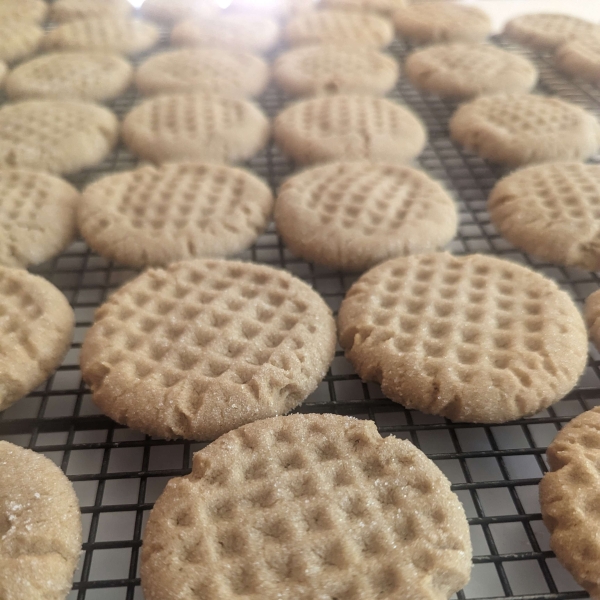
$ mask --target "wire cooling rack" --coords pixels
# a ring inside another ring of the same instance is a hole
[[[34,270],[60,288],[74,307],[76,323],[74,342],[58,372],[33,392],[0,415],[0,438],[45,454],[65,471],[73,483],[82,508],[84,529],[83,551],[69,600],[142,600],[137,567],[144,525],[154,502],[170,478],[188,473],[192,454],[205,444],[153,439],[120,426],[98,412],[81,378],[78,363],[81,342],[93,318],[94,309],[115,289],[137,274],[93,254],[83,241],[76,241],[60,256]],[[326,378],[298,411],[305,412],[330,412],[375,420],[381,433],[411,440],[429,456],[449,478],[469,517],[474,553],[472,580],[456,597],[460,599],[511,598],[534,600],[558,600],[588,597],[558,563],[549,548],[549,536],[541,520],[537,485],[546,468],[545,449],[562,425],[576,415],[600,403],[600,355],[591,347],[589,361],[578,387],[561,402],[531,418],[496,426],[461,424],[407,410],[384,398],[377,385],[362,383],[339,349]],[[460,233],[449,249],[456,254],[475,252],[491,253],[531,266],[554,279],[580,303],[600,285],[596,274],[558,267],[526,257],[497,235],[484,206],[487,194],[504,171],[464,152],[448,138],[448,120],[457,105],[418,92],[404,79],[390,95],[416,112],[427,125],[431,140],[419,160],[421,167],[452,190],[460,210]],[[318,267],[294,257],[283,245],[272,225],[242,258],[284,268],[313,285],[335,311],[356,276]],[[529,56],[542,72],[539,91],[554,94],[600,113],[600,91],[588,85],[566,79],[555,71],[548,56],[532,55],[497,39],[499,44]],[[294,167],[272,144],[247,165],[276,188]],[[133,168],[138,162],[121,146],[101,165],[70,179],[80,188],[108,172]],[[268,114],[273,117],[289,99],[271,86],[259,101]],[[141,99],[131,90],[110,105],[120,117]],[[409,49],[396,40],[389,49],[401,62]]]

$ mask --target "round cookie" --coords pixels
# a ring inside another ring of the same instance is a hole
[[[321,0],[321,5],[330,8],[342,10],[349,10],[374,12],[386,15],[390,15],[396,10],[406,5],[406,0]]]
[[[145,17],[152,20],[169,24],[187,18],[201,18],[212,17],[216,15],[218,11],[217,4],[206,0],[145,0],[140,8],[141,14]]]
[[[284,35],[288,43],[293,46],[308,44],[344,44],[363,47],[382,48],[390,44],[394,36],[393,28],[390,21],[377,15],[365,13],[323,9],[316,11],[306,11],[291,18],[285,26]]]
[[[94,324],[86,336],[81,352],[82,376],[92,389],[94,402],[111,418],[130,427],[164,438],[211,439],[248,422],[288,412],[315,390],[327,371],[335,351],[335,323],[330,310],[320,296],[302,281],[283,271],[262,265],[233,261],[195,260],[176,263],[165,270],[150,269],[117,291],[96,312]]]
[[[135,267],[165,265],[178,260],[199,257],[221,257],[235,254],[248,248],[265,229],[269,221],[273,204],[273,196],[267,185],[247,171],[222,165],[197,163],[175,163],[158,167],[144,166],[133,171],[113,174],[94,182],[84,190],[78,213],[79,229],[92,249],[106,258]]]
[[[71,484],[60,468],[45,456],[4,441],[0,441],[0,597],[7,600],[64,600],[71,589],[73,576],[81,550],[82,536],[81,516],[76,494]]]
[[[551,471],[545,474],[540,483],[539,496],[542,516],[545,524],[551,534],[550,545],[560,563],[570,572],[578,583],[594,598],[600,597],[600,577],[596,567],[600,550],[597,510],[600,494],[600,479],[598,471],[600,440],[600,408],[596,407],[579,415],[565,425],[547,449],[547,456]]]
[[[338,316],[339,338],[348,358],[363,380],[380,382],[384,395],[408,408],[443,416],[455,421],[486,423],[506,422],[535,413],[558,401],[573,388],[586,365],[588,345],[585,325],[573,301],[553,281],[525,267],[495,257],[482,255],[454,256],[447,253],[434,253],[392,259],[370,270],[351,287],[342,303]]]
[[[90,103],[71,101],[45,100],[28,100],[12,104],[7,104],[0,108],[0,168],[11,167],[39,170],[60,174],[73,173],[101,162],[113,148],[118,138],[118,122],[114,114],[107,109]]]
[[[600,269],[600,165],[588,165],[581,163],[558,162],[531,166],[512,173],[500,180],[493,189],[487,202],[491,220],[501,234],[515,246],[539,258],[557,264],[596,271]]]
[[[416,51],[409,55],[405,63],[405,71],[412,84],[419,89],[436,94],[444,98],[466,99],[483,94],[502,92],[528,92],[535,87],[538,77],[537,69],[530,61],[518,55],[489,44],[476,44],[455,43],[435,45]]]
[[[9,21],[29,21],[33,23],[41,23],[45,20],[48,13],[48,4],[43,0],[3,0],[0,4],[0,23],[5,23]]]
[[[50,14],[51,20],[60,23],[81,19],[85,19],[103,17],[127,17],[133,12],[133,5],[127,0],[54,0],[51,5]]]
[[[156,163],[183,160],[202,160],[222,162],[239,162],[251,158],[266,145],[270,132],[269,121],[259,108],[247,101],[204,93],[163,95],[147,100],[130,111],[122,123],[122,138],[131,151],[142,158]]]
[[[274,120],[274,137],[281,149],[299,163],[303,164],[336,160],[349,160],[366,159],[374,161],[407,162],[418,156],[425,146],[427,134],[423,125],[409,110],[387,99],[356,95],[334,95],[296,102],[282,111]]]
[[[503,34],[507,37],[524,45],[543,50],[551,50],[567,41],[591,34],[600,35],[600,26],[590,22],[571,15],[544,13],[535,13],[517,16],[506,23]]]
[[[237,14],[227,14],[213,18],[185,20],[173,26],[171,36],[171,44],[178,46],[193,46],[222,47],[244,51],[262,53],[268,52],[279,42],[280,30],[278,23],[274,20],[261,15]]]
[[[398,9],[393,15],[393,19],[398,35],[416,44],[426,44],[442,42],[480,42],[486,39],[491,33],[492,27],[490,19],[484,11],[477,7],[450,2],[423,2]]]
[[[44,36],[44,31],[40,26],[34,23],[26,22],[13,22],[0,20],[0,60],[9,63],[13,63],[28,57],[37,50]]]
[[[73,336],[74,320],[74,313],[63,294],[45,279],[31,274],[24,270],[0,266],[0,411],[4,410],[42,383],[57,369],[69,348]]]
[[[513,93],[482,96],[459,107],[449,122],[451,137],[471,151],[488,160],[513,166],[558,160],[585,160],[596,153],[600,145],[600,125],[594,116],[580,107],[555,97]]]
[[[297,47],[280,55],[273,66],[273,78],[286,93],[297,96],[303,96],[339,93],[362,93],[378,95],[384,95],[394,87],[399,75],[398,63],[393,58],[374,49],[322,44]]]
[[[200,590],[206,600],[240,597],[289,600],[344,599],[448,598],[469,581],[472,551],[464,509],[440,469],[410,442],[390,436],[382,439],[373,422],[330,414],[298,414],[259,421],[230,432],[194,455],[191,475],[170,480],[154,507],[146,527],[141,564],[142,587],[147,600],[163,600],[166,588],[176,597],[185,597],[188,589]]]
[[[557,68],[565,73],[575,77],[579,77],[593,83],[600,83],[600,35],[583,35],[566,42],[558,47],[554,56],[554,62]]]
[[[203,91],[235,97],[255,97],[263,92],[269,80],[269,67],[263,59],[245,52],[237,52],[220,48],[184,48],[156,54],[147,59],[137,70],[135,80],[138,90],[144,94]]]
[[[110,17],[98,17],[67,22],[48,32],[45,37],[43,46],[47,50],[62,50],[114,52],[126,55],[135,55],[150,49],[159,41],[160,33],[157,27],[150,23],[142,20]]]
[[[457,223],[456,207],[446,191],[423,172],[400,165],[379,165],[368,162],[338,162],[308,169],[288,179],[280,189],[275,208],[275,221],[281,237],[293,253],[312,262],[347,270],[363,270],[394,256],[437,250],[450,241],[456,233]]]
[[[0,258],[0,265],[12,267],[25,267],[41,263],[57,255],[76,237],[76,209],[79,198],[79,192],[68,183],[56,177],[41,172],[4,168],[0,172]]]
[[[70,99],[97,101],[106,101],[121,95],[128,87],[133,76],[133,69],[130,63],[116,55],[104,53],[82,52],[60,52],[44,54],[18,66],[10,74],[6,81],[5,90],[8,97],[13,100],[31,98]]]

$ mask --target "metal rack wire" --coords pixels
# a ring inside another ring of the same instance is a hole
[[[40,451],[61,466],[75,486],[82,507],[85,543],[70,600],[141,600],[137,563],[144,525],[149,512],[168,479],[189,472],[191,456],[202,444],[154,439],[115,424],[96,409],[79,373],[78,356],[86,329],[91,325],[94,310],[108,294],[137,273],[96,256],[79,240],[60,256],[34,270],[63,290],[76,312],[76,329],[73,345],[58,372],[40,387],[0,415],[0,438]],[[497,426],[461,424],[407,410],[383,397],[378,386],[361,382],[339,349],[324,382],[300,408],[300,412],[332,412],[375,420],[382,434],[409,439],[434,460],[452,482],[469,516],[474,550],[474,566],[471,584],[455,596],[460,599],[505,598],[536,600],[563,600],[589,597],[559,565],[550,550],[537,499],[537,483],[547,468],[543,452],[565,421],[600,402],[600,355],[591,347],[588,366],[576,390],[554,406],[530,418]],[[460,254],[472,252],[492,253],[533,267],[560,283],[579,303],[600,284],[597,274],[553,266],[518,252],[495,232],[485,208],[486,196],[503,171],[463,151],[448,138],[447,123],[457,105],[417,92],[407,81],[401,80],[391,95],[421,116],[428,128],[431,140],[419,160],[421,166],[453,192],[459,206],[461,226],[450,251]],[[356,276],[311,265],[289,254],[272,226],[242,258],[282,267],[312,284],[335,311]],[[600,90],[562,77],[554,70],[548,57],[528,54],[541,71],[540,91],[558,95],[600,113]],[[294,167],[272,144],[247,165],[275,189]],[[134,167],[138,161],[120,146],[104,163],[71,179],[80,188],[105,173]],[[259,99],[262,106],[271,117],[289,100],[273,86]],[[110,105],[122,117],[140,98],[131,90]],[[397,40],[389,49],[401,62],[409,49]],[[495,40],[502,45],[526,54],[523,50]]]

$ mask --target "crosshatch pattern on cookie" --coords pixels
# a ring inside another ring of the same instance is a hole
[[[554,163],[530,167],[516,172],[499,181],[491,192],[488,204],[491,219],[502,235],[518,247],[532,254],[553,262],[593,270],[600,270],[600,166],[580,163]]]
[[[0,254],[0,265],[12,267],[26,267],[31,264],[38,264],[50,258],[62,250],[76,236],[76,204],[80,198],[77,190],[62,180],[51,176],[33,171],[10,169],[0,169]]]
[[[362,379],[379,381],[386,395],[408,407],[462,421],[483,422],[503,422],[536,412],[560,399],[574,386],[587,361],[587,338],[583,321],[571,299],[550,280],[524,267],[493,257],[478,255],[454,257],[445,252],[393,259],[371,270],[353,285],[342,304],[339,317],[340,342]]]
[[[457,216],[454,202],[443,188],[420,171],[404,166],[378,165],[367,162],[346,162],[317,167],[290,178],[281,188],[276,205],[275,218],[281,235],[294,252],[316,262],[352,268],[364,268],[394,255],[439,249],[456,234]]]
[[[323,378],[333,357],[335,342],[335,325],[330,310],[319,296],[304,283],[288,274],[268,267],[230,261],[198,261],[175,263],[167,271],[149,270],[114,294],[96,313],[95,324],[86,337],[82,351],[82,374],[94,392],[94,399],[109,416],[136,428],[169,438],[181,436],[196,439],[213,439],[222,433],[249,421],[287,412],[304,400]]]
[[[547,451],[548,460],[552,471],[545,474],[540,484],[540,502],[543,519],[551,534],[550,545],[559,560],[582,586],[595,598],[600,595],[600,578],[595,567],[600,550],[596,527],[600,489],[600,473],[598,467],[600,459],[600,407],[595,407],[572,420],[559,432]]]
[[[383,18],[372,14],[356,12],[346,12],[338,10],[309,11],[294,17],[286,24],[285,35],[288,42],[293,45],[313,43],[337,43],[381,47],[387,46],[393,40],[393,28],[390,22]]]
[[[398,67],[396,62],[391,56],[372,50],[348,46],[319,44],[296,48],[281,55],[276,61],[273,68],[273,77],[288,92],[300,95],[362,91],[383,95],[393,87],[398,77]]]
[[[79,225],[83,235],[100,254],[134,266],[156,265],[199,256],[220,256],[237,253],[248,247],[265,228],[271,212],[273,197],[267,185],[246,171],[223,166],[198,163],[165,164],[160,169],[147,166],[134,171],[110,176],[93,183],[85,190],[79,209]]]
[[[279,597],[287,600],[325,597],[364,600],[375,598],[400,598],[409,589],[412,597],[447,598],[469,579],[471,549],[468,528],[462,508],[439,469],[410,443],[390,437],[382,440],[372,422],[331,415],[296,415],[259,422],[230,433],[194,456],[192,475],[171,481],[156,505],[148,523],[142,558],[142,580],[147,599],[160,599],[165,577],[173,592],[189,599],[199,594],[208,599]]]
[[[74,318],[72,309],[61,292],[45,280],[20,269],[0,267],[0,411],[4,409],[23,396],[40,383],[59,365],[71,342]]]

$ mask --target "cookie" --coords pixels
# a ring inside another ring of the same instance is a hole
[[[46,50],[63,50],[113,52],[128,55],[135,55],[150,49],[159,41],[160,33],[157,27],[150,23],[142,20],[110,17],[100,17],[73,21],[65,23],[50,31],[45,36],[43,45]]]
[[[481,423],[501,423],[536,413],[559,400],[574,387],[587,362],[587,335],[583,321],[573,301],[553,281],[525,267],[495,257],[482,255],[452,256],[447,253],[434,253],[392,259],[370,270],[351,287],[341,305],[338,321],[340,343],[361,379],[380,382],[384,395],[408,408],[446,417],[452,420]]]
[[[135,80],[136,86],[140,92],[147,95],[161,93],[205,91],[235,97],[253,97],[263,93],[269,78],[269,68],[263,59],[245,52],[237,52],[220,48],[185,48],[156,54],[147,59],[137,70]]]
[[[249,598],[275,600],[436,598],[445,600],[466,584],[470,577],[472,551],[465,511],[439,468],[410,442],[390,436],[382,439],[373,422],[330,414],[298,414],[264,420],[232,431],[194,455],[191,475],[171,480],[152,510],[145,532],[141,564],[142,587],[147,600],[163,600],[167,589],[173,598],[194,594],[207,600]]]
[[[600,83],[600,35],[580,35],[577,39],[573,39],[562,44],[557,48],[554,57],[554,63],[556,67],[565,73],[574,77],[579,77],[593,83]]]
[[[5,62],[0,61],[0,87],[2,87],[4,83],[6,76],[8,73],[8,68]]]
[[[391,100],[367,96],[351,95],[335,95],[296,102],[282,111],[274,120],[274,137],[280,148],[297,162],[302,164],[335,160],[349,160],[366,159],[374,161],[407,162],[418,156],[425,146],[427,135],[424,126],[413,113]]]
[[[588,165],[581,163],[558,162],[528,167],[510,174],[499,181],[493,189],[488,200],[488,208],[491,220],[501,234],[515,246],[539,258],[557,264],[596,271],[600,269],[600,165]]]
[[[456,235],[457,212],[453,201],[445,190],[421,171],[399,165],[379,165],[368,162],[338,162],[310,168],[288,179],[280,189],[275,208],[275,221],[279,232],[285,243],[294,254],[312,262],[347,270],[363,270],[391,257],[440,249]]]
[[[0,265],[12,267],[25,267],[41,263],[57,255],[76,237],[76,210],[79,199],[79,194],[76,189],[66,182],[58,178],[41,172],[5,168],[0,170],[0,235]]]
[[[538,77],[537,69],[530,61],[518,55],[489,44],[476,44],[454,43],[434,45],[411,53],[405,63],[405,71],[412,84],[421,90],[435,94],[443,98],[466,99],[480,95],[501,92],[528,92],[535,87]]]
[[[480,42],[484,40],[491,34],[492,28],[491,21],[485,12],[478,7],[450,2],[434,2],[423,2],[398,9],[393,15],[393,20],[398,34],[411,42],[418,44],[426,44],[442,42]]]
[[[390,44],[394,36],[393,28],[390,21],[377,15],[365,13],[323,9],[316,11],[306,11],[291,18],[285,26],[284,35],[289,45],[318,44],[322,43],[333,44],[344,44],[377,48],[382,48]]]
[[[133,76],[133,69],[130,63],[116,55],[106,53],[84,52],[61,52],[44,54],[18,66],[10,73],[5,86],[7,96],[11,99],[41,98],[89,100],[102,102],[112,99],[122,94],[128,87]]]
[[[0,61],[11,63],[24,59],[36,52],[44,36],[44,32],[42,28],[35,23],[25,22],[13,22],[0,20]]]
[[[94,402],[111,418],[130,427],[164,438],[211,439],[248,422],[288,412],[315,390],[327,371],[335,351],[335,324],[330,310],[318,294],[302,281],[283,271],[259,264],[220,260],[196,260],[176,263],[165,270],[150,269],[117,291],[96,313],[94,324],[85,338],[81,353],[82,376],[92,389]]]
[[[49,459],[42,455],[4,441],[0,441],[0,597],[7,600],[63,600],[70,591],[74,573],[81,550],[82,536],[81,516],[76,494],[70,482],[61,470]]]
[[[585,301],[585,309],[584,311],[586,323],[587,324],[590,338],[597,348],[600,348],[600,294],[598,290],[588,296]]]
[[[54,0],[51,5],[50,11],[51,20],[60,23],[81,19],[104,17],[127,17],[132,13],[133,7],[131,3],[127,0]]]
[[[582,36],[591,34],[600,35],[600,26],[590,22],[571,15],[544,13],[535,13],[517,16],[506,23],[503,34],[510,39],[530,47],[543,50],[550,50],[570,40],[575,40]]]
[[[551,471],[545,474],[539,485],[539,495],[542,515],[544,523],[551,533],[550,545],[559,561],[573,576],[578,583],[594,598],[600,597],[600,577],[597,567],[600,545],[598,534],[597,506],[600,495],[600,478],[598,471],[600,440],[600,408],[596,407],[581,414],[565,425],[547,449],[547,456]]]
[[[449,123],[451,138],[487,160],[512,166],[559,160],[585,160],[596,153],[600,145],[600,125],[594,116],[580,107],[557,98],[528,94],[513,93],[482,96],[461,106],[453,115]]]
[[[384,95],[394,87],[399,75],[398,65],[393,57],[370,48],[321,44],[298,47],[284,53],[278,57],[273,67],[273,77],[277,84],[288,94],[298,96],[318,95],[338,93],[362,93],[378,95]]]
[[[41,23],[45,20],[48,13],[48,4],[43,0],[3,0],[0,4],[0,23],[4,23],[8,21],[29,21],[35,23]]]
[[[142,158],[157,163],[169,161],[192,160],[202,160],[222,162],[239,162],[250,158],[263,148],[268,141],[270,129],[268,120],[258,107],[248,101],[205,93],[161,95],[145,101],[130,111],[122,123],[122,138],[131,151]]]
[[[223,47],[231,49],[251,52],[264,53],[272,49],[279,42],[280,28],[276,21],[261,15],[235,14],[228,14],[213,18],[184,20],[173,27],[171,35],[171,44],[178,46],[192,46]]]
[[[27,100],[18,103],[6,104],[0,109],[0,168],[13,167],[46,171],[59,174],[73,173],[101,162],[110,152],[117,141],[119,124],[115,115],[107,109],[90,103],[71,101],[45,100]]]
[[[406,5],[405,0],[322,0],[321,4],[327,8],[343,10],[350,10],[372,12],[378,13],[386,15],[390,15],[396,10]]]
[[[208,0],[145,0],[139,10],[143,16],[149,19],[170,24],[177,21],[188,18],[201,18],[212,17],[216,15],[218,11],[218,5]]]
[[[106,258],[135,267],[166,265],[174,261],[198,257],[221,257],[235,254],[248,248],[268,225],[273,205],[273,196],[267,185],[247,171],[222,165],[197,163],[176,163],[160,167],[144,166],[133,171],[113,174],[94,182],[84,190],[78,213],[79,229],[92,249]]]
[[[72,339],[74,324],[74,314],[63,294],[45,279],[31,274],[24,270],[0,266],[0,411],[4,410],[42,383],[57,369],[69,348]]]

